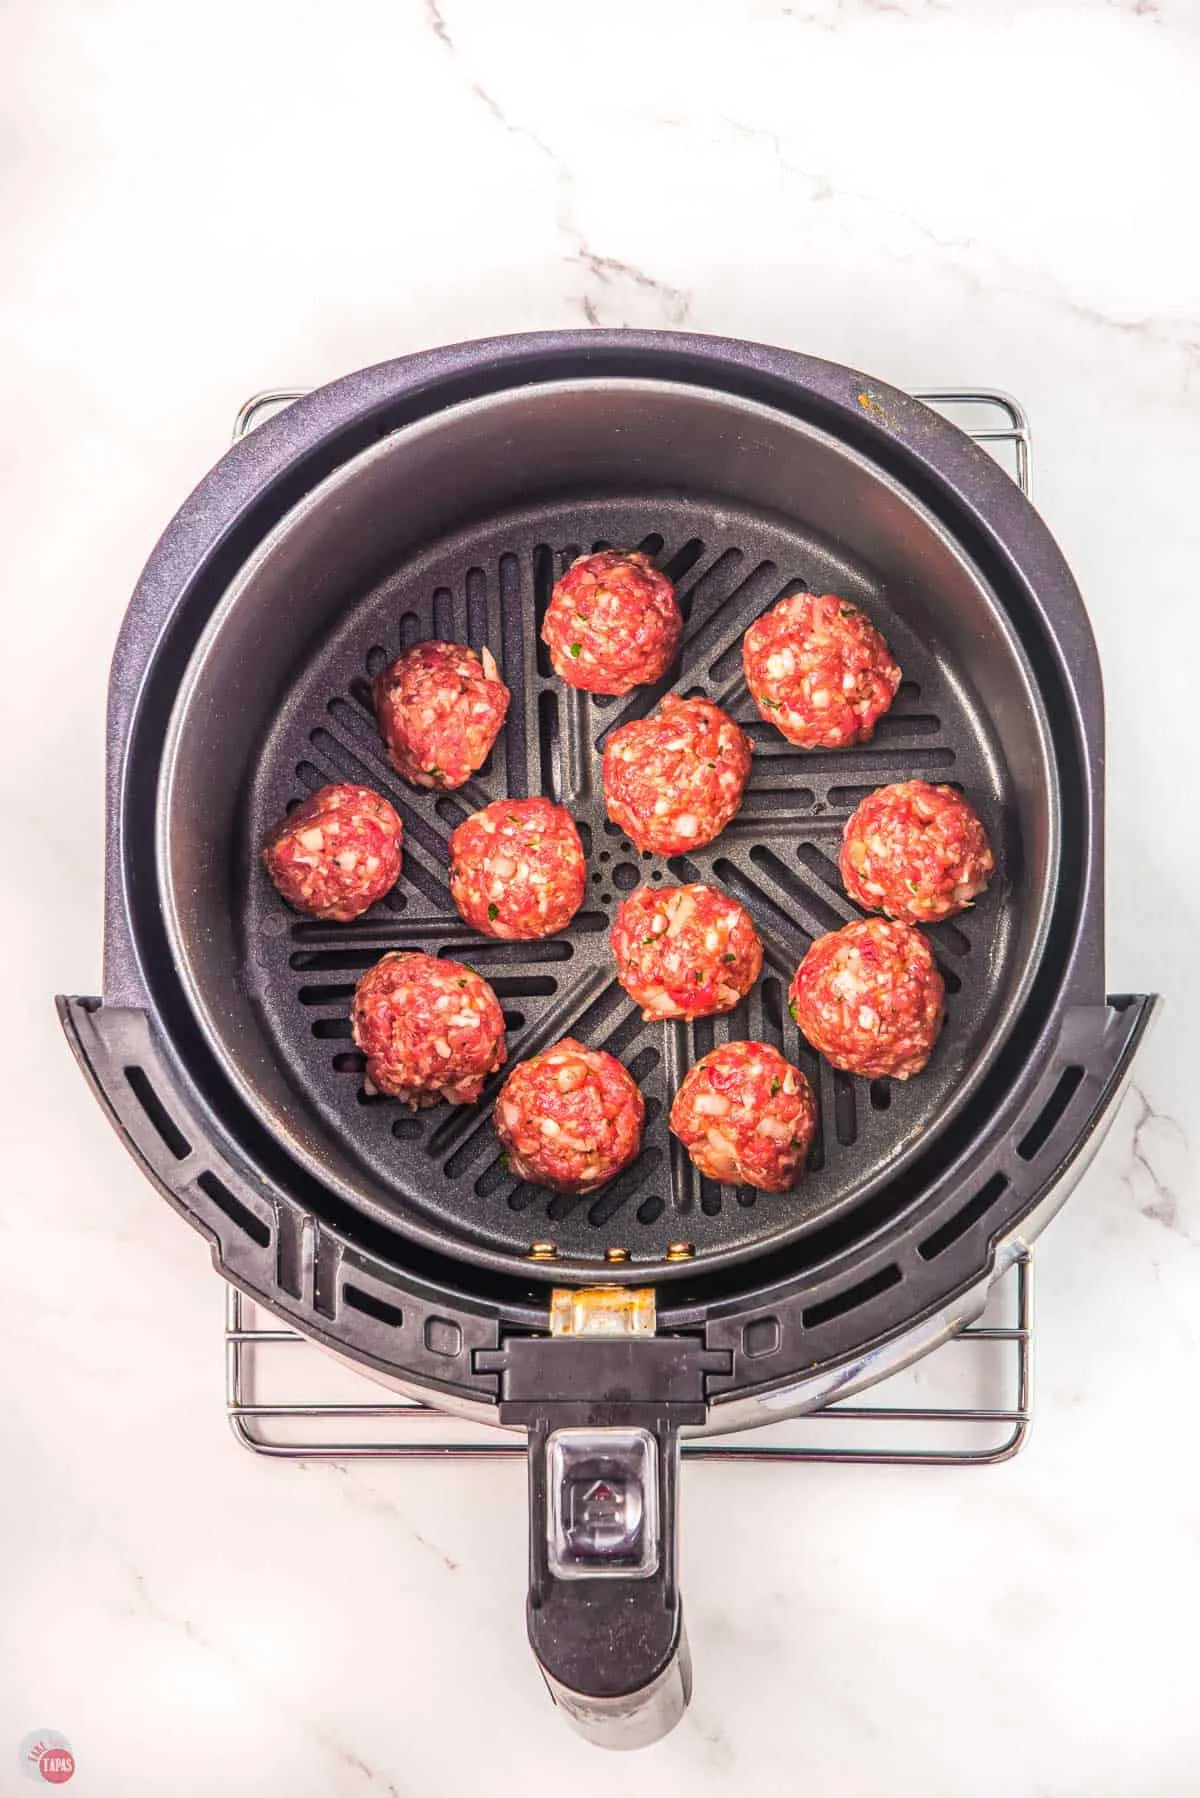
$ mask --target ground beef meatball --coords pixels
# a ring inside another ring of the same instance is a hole
[[[609,1053],[589,1049],[573,1039],[565,1037],[551,1048],[515,1066],[501,1090],[492,1120],[513,1173],[527,1180],[565,1193],[587,1193],[613,1178],[634,1159],[640,1147],[645,1108],[641,1092],[624,1066]]]
[[[789,1010],[804,1036],[833,1066],[858,1075],[904,1079],[923,1070],[941,1028],[945,988],[926,939],[908,924],[870,917],[815,940],[796,972],[789,991]]]
[[[691,1018],[730,1011],[751,989],[762,968],[763,948],[750,915],[735,898],[700,883],[666,888],[641,887],[624,901],[615,918],[610,939],[621,985],[642,1008],[645,1019]]]
[[[358,982],[353,1002],[352,1019],[354,1041],[367,1058],[367,1077],[372,1086],[418,1109],[444,1100],[455,1105],[478,1100],[485,1078],[504,1064],[506,1057],[503,1013],[490,984],[466,965],[414,952],[385,954]]]
[[[315,918],[345,923],[359,916],[393,887],[401,872],[403,826],[400,818],[388,801],[368,787],[347,783],[323,785],[285,819],[272,834],[263,848],[263,862],[278,891],[291,906]]]
[[[462,918],[481,933],[504,939],[545,937],[565,928],[581,905],[585,891],[586,864],[576,824],[564,807],[539,796],[531,799],[496,801],[462,822],[450,837],[450,888]]]
[[[670,1127],[701,1172],[715,1181],[747,1185],[770,1192],[786,1191],[800,1179],[817,1130],[817,1104],[807,1077],[771,1046],[754,1041],[736,1041],[719,1046],[696,1063],[681,1084],[670,1110]]]
[[[845,825],[839,868],[847,893],[858,905],[913,925],[948,918],[966,908],[986,887],[995,865],[984,827],[969,803],[951,788],[915,779],[880,788],[862,802]]]
[[[375,679],[374,702],[380,732],[391,763],[406,780],[417,786],[444,789],[460,787],[484,762],[504,721],[510,697],[489,648],[482,649],[482,659],[466,646],[431,640],[407,650]]]
[[[750,627],[743,640],[743,665],[748,688],[763,718],[776,726],[788,741],[806,749],[837,748],[869,740],[879,719],[891,705],[902,675],[885,640],[866,616],[853,604],[836,596],[801,593],[783,599]]]
[[[605,550],[578,558],[555,585],[542,627],[542,638],[548,648],[554,670],[568,685],[598,694],[619,695],[662,678],[675,658],[683,623],[675,600],[673,583],[640,551]]]
[[[751,749],[748,737],[726,713],[706,699],[666,695],[656,713],[621,726],[607,741],[602,762],[607,814],[639,848],[667,855],[702,847],[715,839],[739,808],[750,769]]]

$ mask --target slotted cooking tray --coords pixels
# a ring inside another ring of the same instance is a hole
[[[244,979],[285,1071],[326,1126],[391,1198],[399,1218],[412,1211],[497,1249],[527,1256],[532,1240],[553,1241],[562,1256],[593,1258],[615,1248],[657,1258],[684,1235],[703,1253],[745,1254],[854,1200],[885,1175],[894,1177],[982,1074],[1004,1010],[1021,904],[1019,819],[1010,782],[978,699],[947,678],[937,646],[910,629],[888,600],[886,578],[783,523],[678,496],[560,502],[457,534],[396,571],[357,602],[293,684],[257,758],[242,825]],[[841,825],[859,797],[881,782],[916,774],[961,784],[981,810],[999,853],[1000,874],[984,902],[965,918],[930,932],[948,988],[948,1022],[929,1072],[916,1082],[860,1081],[835,1073],[804,1046],[786,1010],[786,985],[813,936],[859,915],[843,895],[835,864]],[[366,1091],[348,1020],[354,980],[386,950],[401,947],[461,957],[491,979],[506,1011],[511,1060],[520,1060],[568,1033],[622,1057],[645,1091],[648,1111],[644,1148],[634,1166],[594,1196],[555,1195],[506,1175],[489,1119],[497,1078],[477,1106],[412,1113]],[[758,718],[740,675],[740,637],[765,605],[801,586],[853,596],[883,628],[906,673],[897,704],[869,748],[814,754],[797,751]],[[740,816],[713,846],[669,861],[637,852],[605,816],[599,759],[605,735],[670,689],[708,694],[746,725],[755,743],[755,763]],[[804,1067],[821,1097],[824,1130],[809,1178],[789,1195],[766,1195],[701,1180],[665,1124],[671,1098],[689,1065],[718,1041],[749,1036],[771,1042]],[[615,980],[607,930],[619,901],[636,883],[702,879],[727,888],[749,907],[766,945],[766,977],[734,1014],[693,1024],[646,1023]],[[609,542],[644,545],[678,581],[686,635],[678,664],[660,685],[608,703],[567,688],[552,674],[538,634],[553,578],[582,549]],[[590,849],[586,906],[567,932],[542,942],[514,943],[483,939],[460,922],[446,889],[447,839],[455,823],[493,798],[546,792],[570,808]],[[370,678],[402,648],[432,635],[492,648],[513,694],[509,723],[486,767],[464,788],[444,796],[417,792],[388,769],[371,711]],[[297,921],[257,866],[255,847],[287,806],[324,781],[349,778],[383,790],[406,821],[406,880],[352,927]]]

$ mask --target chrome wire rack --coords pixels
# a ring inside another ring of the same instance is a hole
[[[1023,1445],[1031,1420],[1032,1262],[1027,1255],[998,1284],[996,1299],[1014,1306],[1012,1321],[968,1326],[927,1357],[931,1365],[973,1350],[981,1358],[987,1344],[1004,1344],[1008,1365],[1002,1372],[1010,1399],[1001,1404],[939,1402],[860,1405],[844,1401],[830,1404],[787,1426],[790,1432],[816,1429],[825,1440],[777,1440],[774,1425],[736,1439],[686,1440],[681,1451],[685,1460],[956,1466],[989,1465],[1012,1458]],[[259,1398],[260,1356],[286,1346],[290,1358],[300,1349],[310,1379],[317,1364],[334,1359],[306,1338],[288,1328],[256,1323],[249,1315],[250,1304],[236,1288],[226,1288],[226,1411],[234,1436],[244,1448],[267,1457],[295,1459],[490,1459],[525,1455],[520,1435],[450,1417],[423,1402],[401,1398]],[[337,1374],[367,1394],[379,1390],[368,1377],[337,1365]],[[937,1439],[922,1446],[907,1445],[914,1428]],[[865,1432],[884,1440],[847,1442],[847,1425],[859,1437]],[[887,1390],[913,1375],[911,1369],[882,1383]],[[976,1445],[964,1439],[984,1436]]]
[[[1031,1423],[1032,1261],[1027,1253],[995,1285],[983,1320],[965,1328],[920,1362],[884,1381],[880,1389],[898,1395],[896,1402],[865,1405],[838,1400],[789,1423],[759,1428],[736,1440],[716,1438],[685,1441],[684,1460],[918,1466],[980,1466],[1009,1460],[1022,1448]],[[344,1461],[361,1459],[456,1460],[524,1457],[526,1450],[520,1434],[452,1417],[420,1401],[399,1397],[377,1398],[379,1386],[293,1330],[267,1321],[241,1292],[229,1285],[226,1294],[225,1333],[226,1413],[237,1442],[252,1452],[273,1458]],[[941,412],[994,454],[1029,498],[1032,491],[1032,446],[1028,418],[1015,398],[993,389],[938,388],[914,396]],[[255,394],[239,410],[233,433],[235,442],[308,390],[280,387]],[[280,1365],[301,1369],[298,1389],[286,1381],[278,1397]],[[1000,1403],[984,1403],[982,1390],[999,1382]],[[317,1397],[332,1382],[351,1389]]]

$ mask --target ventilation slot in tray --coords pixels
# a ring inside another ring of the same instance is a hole
[[[261,1247],[266,1247],[272,1238],[269,1226],[240,1201],[218,1177],[206,1170],[197,1177],[197,1185],[232,1223]]]
[[[346,1304],[377,1321],[398,1329],[403,1325],[403,1314],[401,1310],[366,1290],[347,1282],[342,1287],[342,1297]]]
[[[145,1072],[139,1065],[125,1066],[123,1072],[130,1089],[145,1115],[166,1147],[177,1160],[184,1160],[191,1152],[191,1146],[166,1109]]]
[[[1001,1173],[995,1173],[964,1206],[919,1245],[919,1254],[926,1260],[933,1260],[956,1242],[982,1219],[1007,1189],[1009,1184],[1007,1177]]]
[[[827,1299],[805,1309],[801,1315],[804,1329],[814,1329],[861,1306],[898,1283],[902,1278],[900,1268],[894,1264],[881,1269],[868,1278]]]
[[[1031,1161],[1045,1145],[1063,1117],[1084,1078],[1085,1070],[1076,1064],[1065,1069],[1040,1114],[1016,1147],[1020,1159]]]

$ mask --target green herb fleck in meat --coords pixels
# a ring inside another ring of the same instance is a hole
[[[794,1001],[789,1000],[788,1006],[788,1010],[793,1022],[798,1022],[796,1007]]]
[[[732,965],[736,963],[737,958],[735,953],[729,952],[724,954],[723,959],[724,963],[728,965]]]
[[[782,1080],[777,1076],[773,1078],[770,1090],[770,1095],[775,1096],[780,1092],[782,1085]]]
[[[498,915],[499,907],[495,902],[489,904],[487,913],[489,920],[495,920]]]
[[[580,642],[575,642],[569,645],[569,651],[572,657],[577,658],[581,655],[582,645]]]

